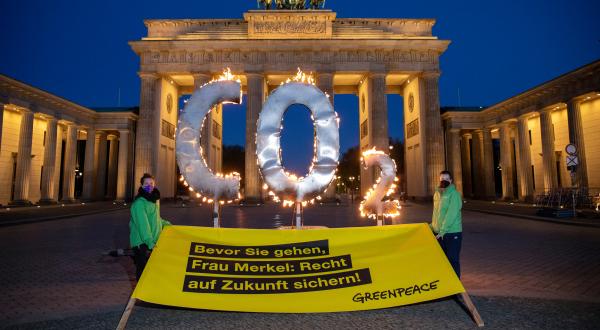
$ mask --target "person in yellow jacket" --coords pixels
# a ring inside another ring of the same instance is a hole
[[[451,173],[443,170],[440,174],[440,182],[434,194],[434,201],[431,227],[438,241],[459,278],[461,274],[460,269],[460,253],[462,242],[462,217],[461,213],[463,203],[460,193],[456,190]]]
[[[149,258],[150,254],[156,243],[162,230],[164,227],[172,224],[160,217],[160,193],[156,186],[154,177],[151,174],[145,173],[140,180],[141,187],[138,190],[138,194],[135,198],[130,210],[131,215],[129,224],[130,230],[130,245],[134,253],[134,262],[136,266],[136,279],[139,280]]]

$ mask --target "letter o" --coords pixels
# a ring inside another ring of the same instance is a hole
[[[210,82],[194,92],[180,115],[176,137],[176,157],[180,171],[188,184],[196,191],[215,200],[233,200],[239,198],[240,176],[236,175],[221,177],[214,174],[208,167],[201,153],[200,142],[202,140],[201,129],[206,117],[213,107],[223,102],[240,103],[241,97],[241,85],[238,81],[228,80]]]
[[[338,163],[339,153],[339,129],[337,116],[330,101],[326,95],[314,85],[300,82],[290,82],[279,87],[269,96],[259,116],[257,127],[256,150],[259,167],[265,182],[281,199],[299,202],[313,198],[322,193],[333,180]],[[302,104],[309,108],[313,121],[315,136],[313,162],[306,177],[294,179],[285,172],[282,162],[280,148],[280,141],[283,117],[289,106],[294,104]]]

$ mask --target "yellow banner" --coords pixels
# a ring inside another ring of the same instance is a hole
[[[203,309],[252,312],[328,312],[376,309],[427,301],[463,292],[464,289],[426,223],[389,226],[302,230],[276,230],[209,228],[203,227],[169,226],[164,229],[133,295],[137,299],[158,304]]]

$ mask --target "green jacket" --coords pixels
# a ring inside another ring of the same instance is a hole
[[[153,249],[164,226],[172,225],[171,223],[165,220],[160,217],[160,202],[158,199],[155,204],[142,197],[137,197],[130,208],[131,216],[129,225],[130,229],[130,247],[137,247],[143,244],[147,245],[149,249]]]
[[[434,233],[442,235],[442,236],[448,233],[455,233],[462,232],[462,219],[461,210],[463,205],[461,195],[456,189],[454,184],[449,185],[443,193],[437,187],[434,196],[434,202],[432,219],[432,223],[431,225]]]

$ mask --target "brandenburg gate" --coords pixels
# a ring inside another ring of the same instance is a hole
[[[243,19],[146,19],[147,37],[129,43],[140,59],[141,99],[135,146],[135,178],[141,177],[144,172],[154,173],[164,197],[173,197],[175,193],[176,172],[174,132],[176,127],[180,96],[191,93],[227,68],[240,77],[246,97],[246,129],[244,196],[247,200],[261,200],[262,186],[255,154],[255,139],[258,115],[268,94],[299,69],[315,74],[318,87],[330,95],[333,102],[337,93],[358,95],[360,150],[374,148],[388,151],[388,125],[401,125],[388,122],[386,94],[402,94],[404,102],[407,194],[419,198],[432,196],[439,172],[445,168],[444,137],[439,107],[438,80],[440,75],[439,58],[451,42],[432,36],[433,19],[399,19],[337,18],[336,13],[329,10],[252,10],[243,14]],[[204,123],[202,137],[211,137],[203,142],[203,152],[210,168],[218,172],[221,168],[222,138],[222,111],[215,109]],[[374,183],[374,171],[361,169],[361,188],[363,192]]]

